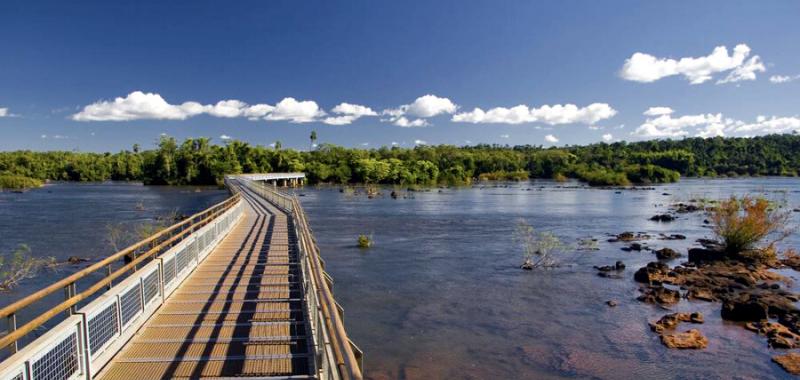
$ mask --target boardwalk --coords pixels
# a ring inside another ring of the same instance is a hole
[[[302,310],[302,290],[297,255],[297,240],[289,226],[290,220],[283,212],[246,190],[242,195],[246,205],[243,219],[220,244],[196,269],[116,357],[99,378],[108,380],[129,379],[134,372],[139,379],[251,376],[309,375],[314,362],[308,348],[312,343],[306,334],[307,329]]]
[[[0,380],[79,379],[122,379],[223,378],[362,379],[363,353],[347,338],[340,307],[333,298],[332,285],[298,196],[279,191],[277,185],[298,185],[303,173],[274,174],[226,177],[233,196],[0,309],[0,317],[9,321],[6,335],[0,337],[0,348],[7,348],[12,355],[0,363]],[[56,293],[64,293],[64,300],[41,314],[18,321],[19,313],[32,305],[48,301]],[[26,340],[56,317],[62,320],[42,335]],[[276,179],[270,185],[253,176]]]

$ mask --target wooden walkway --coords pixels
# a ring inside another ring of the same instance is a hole
[[[304,314],[302,280],[298,262],[297,239],[289,217],[262,198],[242,188],[245,205],[245,214],[242,220],[209,256],[195,270],[117,355],[98,377],[107,380],[128,379],[210,378],[219,377],[281,377],[306,378],[314,373],[312,342]]]

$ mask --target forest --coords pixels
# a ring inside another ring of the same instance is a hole
[[[7,178],[12,183],[20,183],[25,178],[41,181],[139,181],[151,185],[208,185],[221,184],[225,174],[261,172],[301,171],[306,173],[310,183],[427,185],[444,184],[454,185],[471,183],[476,180],[523,180],[531,178],[543,178],[563,181],[573,177],[594,186],[614,186],[674,182],[684,177],[797,176],[800,171],[800,137],[796,133],[748,138],[688,138],[680,140],[657,140],[629,143],[623,142],[561,147],[480,145],[459,147],[450,145],[361,149],[322,144],[309,151],[284,149],[278,141],[271,146],[253,145],[238,140],[214,145],[209,138],[188,139],[180,143],[172,137],[162,136],[155,149],[141,150],[139,146],[115,153],[9,151],[0,153],[0,178]],[[312,132],[312,144],[316,136]]]

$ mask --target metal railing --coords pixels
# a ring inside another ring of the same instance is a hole
[[[0,310],[0,317],[9,319],[9,333],[0,339],[0,348],[10,347],[13,355],[0,364],[0,379],[29,380],[59,378],[63,379],[92,378],[111,358],[177,286],[235,225],[242,213],[242,202],[239,193],[232,197],[163,230]],[[17,329],[16,315],[23,309],[65,288],[65,300]],[[19,340],[65,311],[69,313],[69,317],[20,350],[17,344]],[[76,281],[101,271],[105,272],[105,277],[93,283],[85,290],[78,292]],[[111,266],[128,255],[130,262],[115,270]],[[79,303],[93,297],[92,301],[78,310]],[[112,283],[116,279],[121,279],[117,284]],[[101,295],[95,295],[105,289]]]
[[[292,217],[299,250],[303,280],[306,311],[311,327],[314,343],[316,372],[319,379],[343,380],[361,380],[363,376],[363,353],[348,337],[344,328],[342,309],[335,301],[332,291],[332,280],[324,269],[324,263],[302,207],[296,195],[289,195],[261,182],[251,181],[246,178],[238,178],[246,187],[283,210]]]

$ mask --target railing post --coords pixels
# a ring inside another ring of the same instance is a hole
[[[110,277],[112,274],[112,267],[110,263],[106,268],[106,277]],[[113,286],[113,280],[111,280],[107,285],[107,289],[110,290]]]
[[[9,335],[17,329],[16,313],[11,313],[7,318],[7,322],[8,324],[7,329]],[[18,349],[18,341],[15,340],[12,344],[8,346],[11,354],[17,353]]]
[[[73,282],[68,285],[64,287],[65,297],[65,301],[69,300],[77,294],[75,281]],[[74,315],[77,309],[77,305],[71,305],[66,312],[67,317]]]

